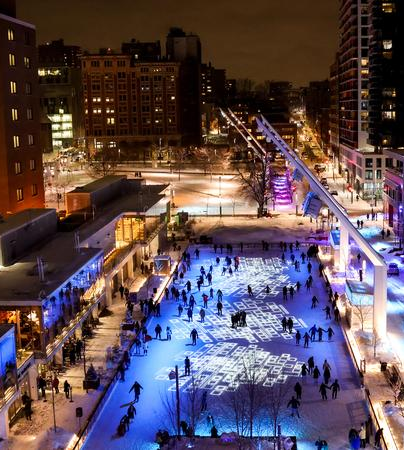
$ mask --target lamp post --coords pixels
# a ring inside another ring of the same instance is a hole
[[[52,385],[51,390],[52,396],[52,405],[53,415],[54,431],[56,434],[57,429],[56,422],[55,405],[54,391],[54,387]]]
[[[219,203],[220,201],[219,210],[220,217],[222,217],[222,211],[221,194],[221,176],[219,176]]]

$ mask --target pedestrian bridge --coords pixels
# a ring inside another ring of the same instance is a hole
[[[338,219],[340,223],[340,254],[338,268],[340,272],[346,272],[350,253],[350,238],[355,241],[358,246],[373,265],[373,330],[381,338],[386,338],[387,314],[387,266],[383,259],[360,233],[351,222],[345,210],[335,198],[323,186],[297,154],[281,137],[264,116],[260,115],[255,118],[258,130],[265,136],[267,142],[273,144],[283,155],[288,162],[309,182],[311,190],[321,199]],[[225,111],[221,109],[222,116],[236,129],[246,142],[256,153],[260,157],[266,157],[267,151],[234,113],[230,108]]]

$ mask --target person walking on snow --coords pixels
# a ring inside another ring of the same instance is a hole
[[[300,345],[301,334],[299,330],[297,330],[295,336],[296,341],[296,345]]]
[[[330,387],[332,392],[332,399],[337,399],[338,392],[340,391],[340,386],[337,379],[335,379],[335,380],[331,385]]]
[[[253,292],[251,287],[249,284],[247,287],[248,294],[251,298],[253,296]]]
[[[193,313],[192,308],[188,308],[187,313],[188,318],[188,322],[193,321]]]
[[[294,390],[296,394],[296,398],[297,400],[301,400],[302,392],[302,387],[300,383],[298,382],[297,382],[294,387]]]
[[[323,311],[327,312],[326,313],[326,320],[329,319],[331,319],[331,315],[330,313],[331,311],[330,306],[327,305],[324,309],[323,307]]]
[[[129,392],[134,391],[135,398],[135,402],[137,402],[139,401],[140,393],[141,388],[143,391],[143,388],[136,380],[130,389]]]
[[[198,333],[196,329],[195,328],[191,331],[190,336],[192,340],[192,345],[196,345],[198,336]]]
[[[313,372],[313,380],[314,378],[316,385],[318,382],[318,380],[320,376],[320,372],[317,366],[315,366]]]
[[[292,396],[287,405],[288,409],[290,406],[291,412],[291,416],[294,417],[295,413],[299,419],[300,417],[298,409],[300,405],[300,402],[293,396]]]
[[[204,323],[205,317],[205,310],[202,308],[201,308],[199,313],[200,317],[201,324],[202,323]]]
[[[312,300],[311,309],[317,308],[316,307],[319,302],[316,296],[314,295],[312,298]]]
[[[190,360],[188,356],[187,355],[184,361],[185,376],[189,376],[190,374],[190,367],[191,365]]]
[[[331,327],[330,326],[327,330],[328,340],[329,341],[331,340],[333,335],[335,334]]]
[[[308,348],[309,346],[310,337],[308,333],[306,332],[303,337],[304,341],[304,348]]]
[[[220,316],[222,316],[223,305],[221,301],[218,301],[217,304],[217,314]]]
[[[319,390],[320,394],[321,394],[322,400],[327,400],[327,389],[329,389],[329,388],[325,383],[321,383]]]
[[[282,319],[281,323],[282,323],[283,332],[286,332],[287,324],[287,320],[285,316]]]

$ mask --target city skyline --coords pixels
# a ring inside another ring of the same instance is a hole
[[[143,41],[160,39],[162,44],[171,25],[183,27],[185,31],[198,34],[201,38],[203,62],[211,61],[214,66],[226,69],[228,78],[250,78],[259,83],[267,79],[287,79],[297,86],[304,85],[313,80],[326,79],[337,48],[338,1],[306,0],[299,2],[289,1],[289,9],[279,0],[256,0],[254,9],[246,10],[244,5],[226,0],[217,4],[209,0],[202,11],[182,0],[178,1],[174,7],[157,0],[138,6],[127,0],[120,0],[121,8],[117,8],[109,2],[100,0],[96,11],[92,11],[92,5],[73,0],[67,10],[60,4],[46,0],[40,0],[34,3],[23,0],[18,3],[18,14],[21,19],[36,24],[39,44],[63,37],[68,44],[81,45],[85,50],[95,51],[102,47],[109,47],[119,50],[121,43],[133,37]],[[159,17],[153,18],[154,11],[161,11]],[[82,13],[77,14],[78,7]]]

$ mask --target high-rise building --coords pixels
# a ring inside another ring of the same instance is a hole
[[[318,140],[323,150],[328,153],[328,149],[330,140],[329,128],[330,129],[329,123],[330,101],[330,85],[329,80],[324,80],[322,81],[314,81],[310,82],[308,87],[306,90],[306,117],[309,124],[315,133]]]
[[[221,105],[223,104],[226,98],[226,71],[223,69],[215,69],[209,61],[209,64],[201,64],[201,95],[202,105],[206,104]]]
[[[50,150],[64,148],[82,143],[84,138],[82,90],[81,75],[81,48],[77,46],[65,45],[62,38],[43,45],[38,45],[38,70],[41,112],[41,120],[44,128],[50,120],[52,141]]]
[[[82,76],[84,100],[85,129],[87,144],[91,153],[97,150],[110,148],[115,149],[119,154],[124,153],[131,157],[136,157],[138,149],[142,146],[148,146],[152,143],[160,145],[179,145],[181,141],[181,126],[179,110],[179,79],[180,63],[168,61],[146,62],[140,62],[134,61],[130,54],[114,54],[109,51],[105,54],[87,55],[82,56]]]
[[[142,42],[132,38],[130,42],[122,43],[121,48],[122,53],[125,54],[131,55],[133,62],[153,62],[161,60],[161,48],[160,41],[150,42]]]
[[[337,172],[341,172],[341,168],[339,166],[339,97],[339,82],[338,59],[338,55],[336,55],[336,59],[330,68],[330,79],[329,83],[330,89],[330,104],[329,117],[330,139],[330,145],[331,155],[333,159],[333,166],[339,171]]]
[[[171,28],[167,36],[166,43],[166,56],[169,61],[173,61],[181,63],[180,68],[180,118],[182,133],[182,141],[184,145],[199,145],[201,140],[201,45],[199,36],[192,34],[186,34],[181,28]]]
[[[339,30],[340,34],[339,51],[339,155],[342,174],[355,191],[365,199],[375,199],[381,196],[385,159],[381,151],[368,143],[369,107],[369,23],[370,19],[369,2],[365,0],[340,0],[339,17]]]
[[[44,206],[44,190],[42,160],[42,150],[40,144],[40,124],[37,67],[36,33],[35,27],[16,18],[15,13],[15,1],[0,2],[0,147],[0,214],[14,213],[27,208],[40,208]]]

